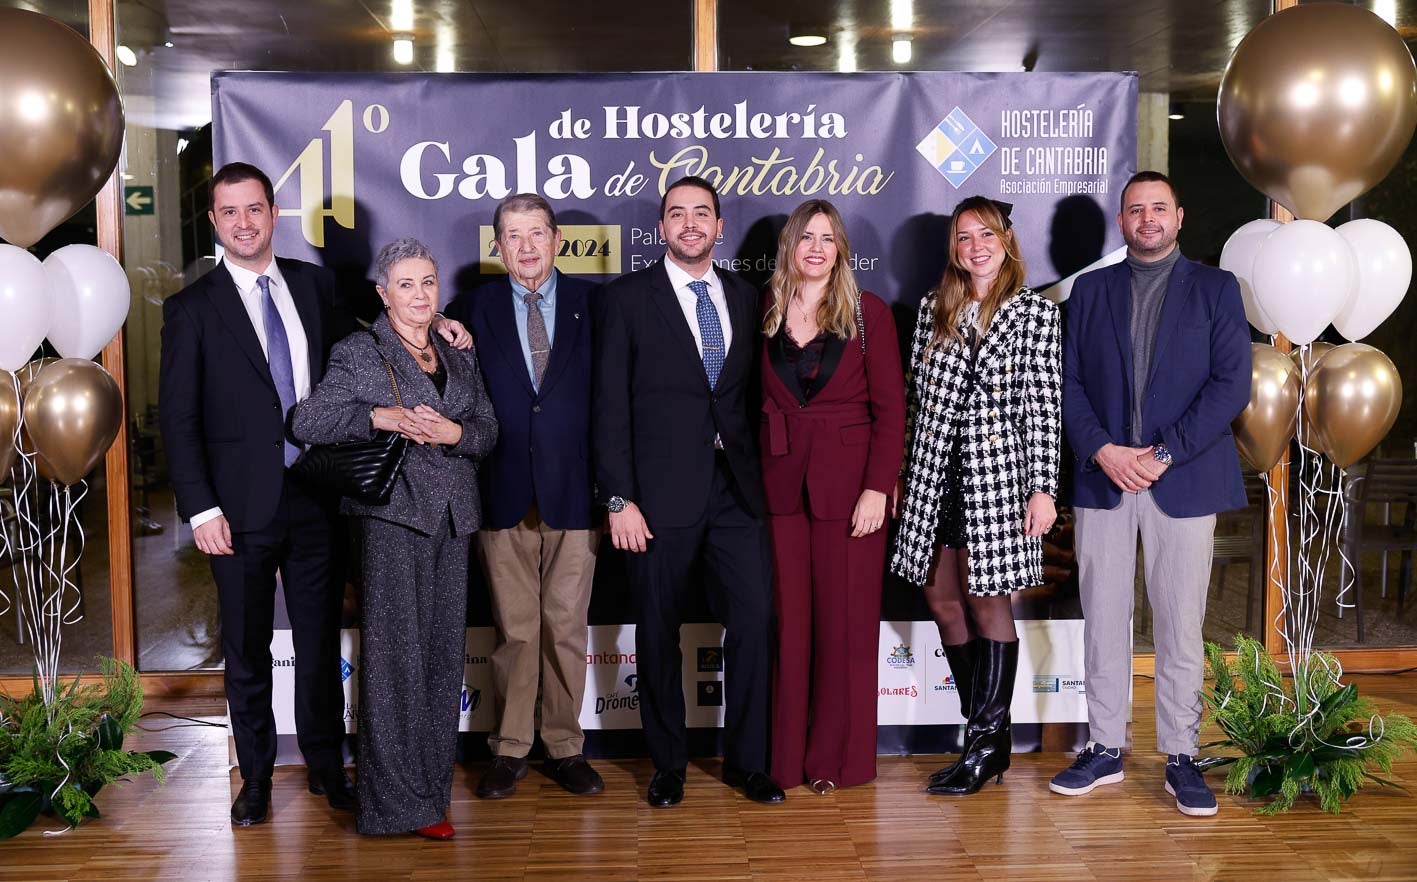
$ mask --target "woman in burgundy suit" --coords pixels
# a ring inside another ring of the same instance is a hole
[[[890,307],[875,295],[859,290],[848,262],[850,250],[839,212],[827,201],[810,199],[793,212],[780,237],[764,322],[762,451],[763,475],[772,538],[779,645],[773,692],[772,776],[788,788],[807,781],[818,794],[875,779],[876,769],[877,654],[888,501],[904,454],[905,388]]]

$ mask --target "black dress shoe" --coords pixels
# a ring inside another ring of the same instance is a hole
[[[652,807],[661,808],[675,806],[683,800],[684,792],[685,770],[656,770],[649,785],[647,793],[648,802]]]
[[[498,756],[494,757],[492,763],[480,779],[475,791],[476,797],[484,799],[496,799],[510,797],[515,793],[517,782],[527,776],[528,764],[524,757]]]
[[[785,801],[786,795],[782,788],[768,775],[762,772],[748,772],[732,768],[725,768],[724,781],[730,786],[742,788],[746,797],[755,802],[766,804],[779,804]]]
[[[544,765],[544,773],[567,791],[576,795],[587,795],[599,793],[605,789],[603,779],[581,754],[559,759],[547,759]]]
[[[232,823],[238,826],[248,826],[265,822],[268,817],[271,789],[271,782],[268,778],[261,780],[248,780],[244,782],[232,806],[231,813]]]
[[[338,768],[310,770],[308,774],[308,790],[313,794],[325,796],[331,808],[338,811],[353,811],[356,803],[354,788],[344,769]]]

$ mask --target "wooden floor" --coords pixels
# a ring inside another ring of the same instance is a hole
[[[471,795],[482,764],[457,769],[451,815],[459,836],[441,844],[404,836],[372,838],[354,834],[351,816],[331,813],[321,799],[305,793],[303,768],[278,770],[270,824],[234,831],[228,821],[229,804],[239,782],[228,766],[224,729],[179,728],[141,736],[138,746],[178,752],[165,787],[146,781],[110,788],[99,799],[104,818],[58,836],[42,832],[62,827],[51,819],[0,847],[0,880],[94,879],[389,880],[932,880],[1246,880],[1417,880],[1417,800],[1400,792],[1363,791],[1338,818],[1323,814],[1310,802],[1274,820],[1254,816],[1254,803],[1221,795],[1221,813],[1207,820],[1182,817],[1162,789],[1163,759],[1144,752],[1154,743],[1151,681],[1137,679],[1136,743],[1143,752],[1129,759],[1125,783],[1072,800],[1048,793],[1046,780],[1072,758],[1058,754],[1017,755],[1004,783],[965,800],[929,797],[919,790],[924,776],[942,762],[939,757],[882,758],[877,782],[824,797],[793,789],[785,807],[758,807],[718,782],[717,760],[691,766],[685,803],[671,810],[651,810],[642,799],[651,769],[646,761],[599,762],[609,788],[602,795],[578,798],[562,792],[534,770],[511,799],[487,803]],[[1352,678],[1386,710],[1417,713],[1417,674]],[[1406,761],[1394,771],[1403,782],[1417,785],[1417,761]]]

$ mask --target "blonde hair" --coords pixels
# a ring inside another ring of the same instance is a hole
[[[827,200],[812,199],[803,203],[794,210],[779,236],[775,269],[769,283],[770,305],[763,322],[763,332],[769,336],[776,334],[786,321],[788,303],[803,284],[803,277],[795,262],[794,254],[808,224],[818,215],[825,216],[831,228],[836,248],[836,259],[827,283],[826,293],[818,304],[815,318],[818,327],[844,339],[850,339],[856,332],[855,316],[860,291],[849,263],[850,248],[843,222],[837,209]]]
[[[959,218],[972,211],[1003,245],[1004,253],[999,272],[979,308],[979,324],[981,331],[987,331],[992,319],[1005,302],[1023,286],[1026,273],[1012,229],[1012,224],[998,203],[986,197],[973,196],[965,199],[956,206],[951,219],[948,238],[949,259],[941,280],[935,291],[931,339],[925,350],[927,357],[931,350],[952,341],[964,341],[959,326],[964,308],[973,298],[972,276],[958,258],[957,244]]]

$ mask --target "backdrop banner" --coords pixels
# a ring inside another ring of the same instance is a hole
[[[556,266],[565,273],[603,279],[646,266],[666,251],[657,229],[659,200],[666,185],[687,174],[704,176],[720,188],[725,231],[714,252],[717,264],[762,285],[773,270],[777,235],[793,207],[811,197],[835,202],[848,226],[852,265],[862,286],[893,303],[902,336],[908,335],[920,296],[938,281],[946,260],[949,211],[965,196],[981,194],[1008,202],[1031,285],[1043,289],[1123,246],[1114,217],[1122,185],[1135,170],[1137,79],[1134,73],[699,73],[546,75],[223,73],[213,75],[214,163],[242,160],[263,168],[277,184],[276,253],[330,266],[356,309],[369,319],[378,306],[370,276],[374,254],[395,237],[413,236],[430,245],[439,261],[445,303],[502,272],[490,226],[496,202],[516,192],[538,192],[553,203],[565,238]],[[887,578],[882,617],[880,699],[882,752],[946,748],[959,721],[957,703],[919,592]],[[1016,615],[1045,621],[1020,628],[1027,643],[1014,712],[1019,723],[1084,722],[1076,578],[1063,547],[1055,583],[1017,594]],[[632,636],[621,561],[607,546],[598,567],[591,611],[591,667],[582,721],[594,734],[629,733],[638,727]],[[483,673],[492,643],[485,591],[476,572],[470,574],[468,681],[462,699],[466,729],[485,730],[491,703]],[[712,733],[721,695],[702,655],[718,642],[714,625],[690,625],[685,635],[685,682],[692,724]],[[623,751],[606,741],[590,738],[588,750]],[[291,732],[289,710],[277,710],[283,734]]]

